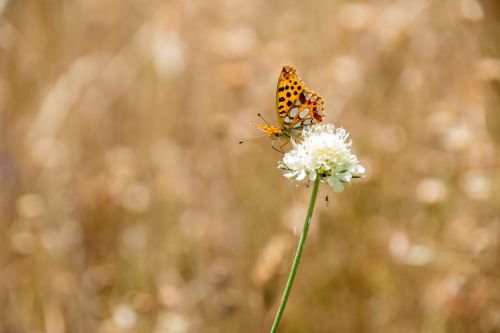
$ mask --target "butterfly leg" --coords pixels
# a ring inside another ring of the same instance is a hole
[[[272,148],[272,149],[278,152],[282,153],[282,151],[278,150],[274,145],[274,140],[271,146]]]
[[[273,140],[272,147],[273,149],[278,152],[283,154],[285,153],[283,149],[282,150],[282,146],[279,147],[279,149],[274,146],[274,142]]]
[[[282,153],[285,153],[283,147],[284,147],[289,144],[290,141],[287,141],[278,148],[280,149]]]

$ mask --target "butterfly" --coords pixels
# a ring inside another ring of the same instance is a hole
[[[279,126],[272,126],[268,124],[252,124],[256,127],[263,131],[268,136],[275,140],[281,139],[285,141],[279,150],[272,146],[276,150],[283,152],[282,147],[286,145],[291,139],[300,137],[303,129],[313,124],[320,123],[323,121],[324,113],[324,102],[322,97],[318,94],[309,90],[299,76],[295,68],[285,65],[280,74],[277,86],[276,99],[276,109],[279,122]]]

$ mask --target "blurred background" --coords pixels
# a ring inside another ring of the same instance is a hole
[[[289,332],[500,332],[500,26],[500,4],[497,0],[257,1],[220,0],[198,1],[82,0],[78,1],[2,0],[0,24],[0,333],[131,332],[175,333],[202,332],[268,332],[286,281],[308,202],[309,188],[286,181],[276,164],[282,155],[272,150],[268,138],[237,144],[239,140],[261,135],[249,122],[258,121],[257,111],[275,125],[275,91],[279,72],[284,64],[294,65],[307,85],[325,98],[326,121],[348,129],[354,141],[353,149],[367,169],[367,176],[338,196],[325,186],[321,190],[310,236],[280,331]]]

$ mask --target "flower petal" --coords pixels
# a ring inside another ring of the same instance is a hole
[[[340,180],[337,177],[333,176],[329,176],[331,177],[328,177],[328,183],[333,190],[334,192],[339,193],[343,191],[344,190],[344,186]]]
[[[350,182],[352,178],[352,174],[349,172],[346,172],[339,174],[338,177],[342,182]]]

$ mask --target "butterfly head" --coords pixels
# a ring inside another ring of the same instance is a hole
[[[285,135],[280,127],[267,125],[261,124],[251,124],[253,125],[264,132],[270,137],[274,139],[282,138],[281,137]]]

